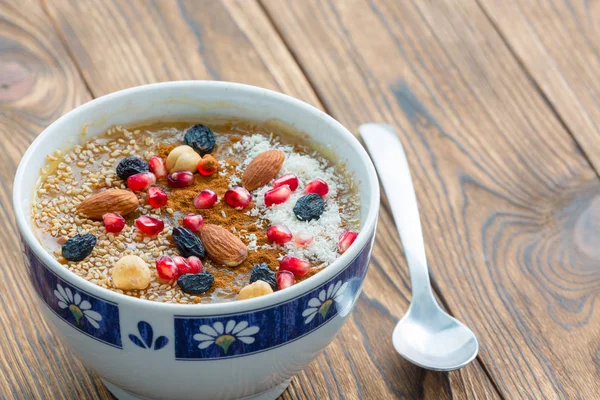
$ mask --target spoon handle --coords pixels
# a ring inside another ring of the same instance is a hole
[[[431,289],[423,237],[416,197],[405,152],[400,141],[391,125],[375,123],[370,123],[359,126],[360,134],[370,154],[389,202],[393,217],[401,239],[410,273],[413,297],[413,305],[417,299],[422,303],[432,299],[435,303]]]

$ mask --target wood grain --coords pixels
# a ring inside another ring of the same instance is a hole
[[[89,94],[38,1],[34,0],[26,0],[17,2],[0,2],[0,136],[2,143],[0,150],[3,162],[0,171],[0,218],[4,221],[0,236],[0,359],[0,398],[33,399],[63,399],[84,398],[92,391],[103,397],[110,396],[97,377],[82,366],[80,362],[67,353],[54,336],[49,333],[48,328],[37,311],[37,300],[27,280],[12,210],[12,182],[16,167],[24,151],[37,134],[60,115],[90,98]]]
[[[2,186],[0,197],[3,217],[12,222],[10,198],[12,176],[21,154],[36,134],[62,113],[91,98],[86,85],[95,96],[133,85],[170,79],[215,78],[236,80],[281,90],[319,106],[319,102],[307,81],[259,6],[254,2],[158,2],[149,7],[147,2],[48,2],[44,4],[53,18],[48,20],[38,2],[28,0],[16,6],[1,2],[0,65],[1,136],[7,161],[1,170]],[[328,351],[296,378],[283,398],[441,398],[497,398],[497,394],[480,366],[476,363],[459,372],[448,374],[426,372],[407,363],[390,350],[389,335],[394,323],[406,311],[408,291],[405,265],[386,262],[385,267],[375,265],[368,281],[384,283],[385,291],[369,290],[375,296],[363,295],[351,320]],[[1,300],[3,304],[0,320],[3,337],[0,347],[4,357],[0,361],[0,397],[73,399],[112,398],[97,378],[67,353],[30,306],[36,303],[26,280],[14,228],[12,224],[2,237]],[[393,245],[397,254],[397,239],[378,240],[375,251],[378,259],[386,256]],[[66,52],[50,22],[57,24],[59,36],[69,45]],[[67,52],[73,56],[84,78],[83,83]],[[390,276],[399,281],[401,290],[396,290]],[[230,62],[231,51],[236,53],[236,65]],[[370,329],[376,315],[377,330]]]
[[[377,0],[320,1],[264,0],[263,4],[329,112],[350,128],[371,120],[395,124],[408,153],[417,190],[434,281],[452,312],[475,329],[481,341],[481,361],[505,398],[594,398],[600,387],[600,312],[596,304],[600,289],[598,238],[600,234],[600,181],[577,146],[479,6],[473,0],[434,2]],[[391,246],[388,254],[378,254],[365,289],[366,296],[377,298],[389,309],[385,295],[370,295],[382,291],[377,277],[378,263],[385,272],[405,266]],[[392,231],[389,216],[381,218],[381,231]],[[389,280],[399,285],[409,285],[397,276]]]
[[[139,84],[167,79],[224,79],[249,83],[282,91],[319,106],[319,101],[294,60],[257,3],[252,1],[198,2],[158,2],[151,8],[146,2],[134,3],[120,9],[121,2],[103,2],[101,10],[96,3],[91,13],[89,3],[63,1],[47,3],[49,11],[63,35],[92,92],[97,95]],[[377,279],[385,286],[386,306],[381,305],[381,289],[370,291],[376,297],[371,301],[365,296],[356,307],[363,310],[360,318],[357,311],[340,336],[318,360],[296,378],[283,398],[390,398],[399,397],[414,398],[420,395],[435,398],[434,393],[446,393],[450,396],[467,397],[479,395],[495,399],[497,394],[481,367],[475,364],[460,372],[450,374],[428,373],[409,364],[390,350],[390,333],[395,323],[403,314],[408,306],[406,285],[400,293],[389,279],[389,272],[383,271]],[[397,242],[384,241],[377,242],[374,253],[383,256],[390,253],[390,245],[398,255]],[[371,329],[374,312],[379,315],[377,336]],[[407,282],[406,269],[392,273]],[[119,62],[97,66],[103,59],[119,59]],[[88,25],[102,25],[102,29],[88,29]],[[177,63],[162,63],[164,59],[177,59]],[[168,19],[156,20],[157,15],[169,15]],[[137,37],[147,37],[152,49],[142,40]],[[144,64],[144,71],[136,69],[138,64]],[[236,53],[232,63],[232,52]],[[473,385],[478,389],[471,392]]]
[[[203,79],[227,80],[257,85],[288,93],[312,104],[317,104],[318,100],[300,69],[292,60],[286,48],[270,25],[264,14],[254,1],[237,3],[207,0],[155,1],[80,1],[47,1],[46,7],[59,28],[92,92],[95,97],[118,90],[137,85],[170,80]]]
[[[479,0],[481,5],[525,67],[580,145],[600,175],[600,87],[598,76],[600,65],[600,48],[599,27],[600,8],[597,2],[568,0],[559,2],[553,1],[522,1],[512,0],[500,2],[492,0]]]

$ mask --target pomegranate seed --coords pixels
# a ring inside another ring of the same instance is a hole
[[[295,175],[291,174],[287,174],[278,178],[273,181],[273,187],[276,188],[286,185],[289,186],[289,187],[292,192],[296,190],[299,184],[298,179]]]
[[[197,232],[198,231],[202,228],[203,224],[203,218],[201,215],[191,214],[187,214],[183,219],[183,225],[186,229],[187,228],[193,232]]]
[[[194,176],[192,172],[183,170],[176,172],[167,175],[168,186],[175,188],[181,188],[189,186],[194,183]]]
[[[178,276],[180,276],[186,274],[191,273],[192,269],[185,258],[180,256],[173,256],[172,258],[177,268],[178,272]]]
[[[147,216],[140,216],[135,222],[138,229],[144,234],[153,236],[163,231],[164,227],[164,222],[159,219]]]
[[[264,196],[265,205],[268,207],[274,204],[279,204],[283,203],[288,200],[291,194],[291,189],[287,186],[280,186],[280,187],[272,189],[266,192]]]
[[[248,206],[252,200],[252,196],[244,187],[237,186],[230,189],[225,193],[224,198],[224,202],[236,209],[240,210]]]
[[[153,156],[148,160],[149,166],[149,170],[155,175],[158,180],[167,176],[167,171],[166,167],[162,158],[158,156]]]
[[[201,261],[198,257],[194,256],[190,256],[189,258],[188,256],[187,262],[190,267],[191,271],[192,272],[189,272],[194,274],[199,273],[203,271],[203,265]]]
[[[143,190],[156,183],[156,177],[153,173],[149,172],[142,172],[129,176],[127,179],[127,184],[128,188],[134,191],[139,191]]]
[[[293,273],[289,271],[284,270],[278,272],[276,278],[277,286],[279,290],[281,290],[287,288],[291,286],[295,283],[295,278]]]
[[[327,194],[329,190],[328,185],[324,180],[320,179],[315,179],[307,184],[304,191],[306,193],[315,193],[323,197]]]
[[[296,276],[302,276],[308,273],[310,269],[310,263],[306,260],[302,259],[292,256],[285,256],[281,261],[279,267],[280,271],[288,271],[292,272]]]
[[[168,196],[166,192],[162,189],[158,187],[149,187],[148,190],[148,201],[152,208],[159,208],[166,205],[168,201]]]
[[[198,194],[193,201],[194,205],[197,209],[207,209],[213,207],[217,200],[217,196],[215,192],[208,189],[204,189]]]
[[[345,231],[339,236],[338,241],[340,254],[343,254],[352,244],[355,240],[358,235],[358,233],[353,231]]]
[[[202,157],[202,159],[198,162],[197,167],[199,173],[205,176],[209,176],[216,172],[218,168],[218,162],[211,154],[207,154]]]
[[[287,227],[280,225],[273,225],[268,228],[266,232],[267,238],[271,241],[276,243],[282,245],[292,240],[292,233]]]
[[[118,233],[122,231],[126,224],[125,219],[121,215],[114,213],[107,213],[103,215],[103,220],[104,226],[107,232],[114,233]]]
[[[159,277],[165,280],[174,280],[179,276],[179,272],[174,260],[167,256],[161,256],[156,259],[156,270]]]
[[[294,240],[297,245],[301,247],[306,247],[311,244],[314,240],[314,235],[307,233],[301,232],[299,232],[294,235]]]

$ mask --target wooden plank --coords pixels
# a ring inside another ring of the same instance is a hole
[[[80,2],[54,1],[47,3],[48,10],[61,30],[87,83],[96,97],[114,91],[137,85],[170,80],[205,79],[226,80],[258,85],[288,93],[295,93],[296,97],[313,104],[319,103],[300,69],[296,66],[260,8],[253,2],[238,4],[234,2],[219,2],[210,0],[174,2],[169,0],[156,1],[151,4],[144,0],[127,2],[111,1],[101,3],[89,1]]]
[[[600,290],[600,254],[597,240],[600,233],[600,182],[568,133],[554,115],[488,19],[474,0],[435,2],[376,0],[320,1],[266,0],[262,2],[330,113],[351,128],[369,121],[387,122],[396,126],[408,152],[417,191],[434,281],[453,313],[474,328],[481,342],[481,361],[506,398],[594,398],[599,389],[600,311],[594,306]],[[404,265],[396,254],[377,260],[385,271],[393,270]],[[371,276],[366,288],[367,295],[380,288],[370,286],[376,280]],[[392,231],[389,218],[383,218],[383,229]]]
[[[253,1],[199,2],[194,1],[170,2],[124,2],[116,1],[95,3],[64,1],[47,2],[48,11],[59,28],[92,92],[97,95],[139,84],[170,79],[225,79],[255,84],[285,92],[319,106],[319,102],[303,74],[257,3]],[[476,363],[459,372],[447,374],[425,372],[403,360],[391,350],[390,335],[393,326],[406,310],[408,291],[406,270],[397,264],[386,270],[375,266],[370,274],[365,295],[358,304],[357,310],[337,340],[305,371],[296,378],[283,398],[394,398],[400,396],[412,398],[420,395],[435,398],[437,393],[460,397],[497,398],[497,394],[481,367]],[[374,250],[376,260],[395,255],[400,259],[397,239],[384,234]],[[234,51],[235,63],[231,61]]]
[[[109,398],[108,392],[97,377],[84,368],[80,362],[67,353],[54,336],[48,333],[48,328],[38,311],[39,303],[29,283],[20,250],[19,240],[12,210],[12,186],[15,170],[23,152],[38,133],[63,113],[91,98],[42,8],[37,0],[25,0],[18,2],[0,1],[0,131],[2,166],[0,170],[0,218],[4,221],[0,236],[0,361],[0,398],[31,399],[66,399],[99,397]]]
[[[600,40],[598,36],[598,19],[600,15],[600,9],[596,2],[567,0],[561,2],[537,0],[533,1],[512,0],[499,2],[492,0],[478,0],[484,9],[555,109],[600,175],[600,85],[598,81],[598,71],[600,67]]]

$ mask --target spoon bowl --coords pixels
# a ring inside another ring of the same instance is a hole
[[[478,342],[473,332],[463,324],[440,309],[425,317],[414,312],[414,308],[410,307],[407,313],[397,324],[392,335],[393,344],[397,352],[411,362],[424,368],[440,371],[448,371],[463,367],[472,361],[478,353]]]

